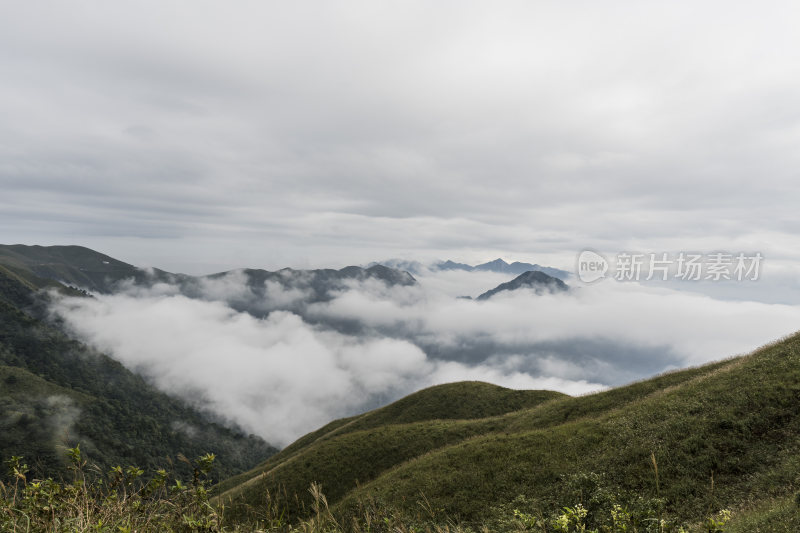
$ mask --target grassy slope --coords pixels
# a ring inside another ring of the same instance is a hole
[[[745,508],[734,514],[732,520],[725,531],[729,533],[797,533],[800,522],[800,507],[792,496],[776,498],[765,498],[749,508]]]
[[[580,494],[570,494],[563,475],[593,472],[602,473],[611,488],[632,494],[656,496],[655,478],[650,459],[652,452],[657,459],[660,477],[660,492],[673,514],[690,521],[699,520],[709,507],[734,507],[750,499],[779,497],[796,490],[800,467],[800,336],[795,336],[745,357],[692,371],[695,375],[689,381],[658,390],[642,398],[601,413],[547,427],[519,423],[521,419],[536,421],[537,409],[531,410],[510,426],[514,433],[493,433],[470,439],[409,461],[348,495],[339,508],[353,505],[356,498],[370,496],[394,503],[410,513],[421,490],[436,508],[441,508],[448,516],[467,521],[478,521],[490,514],[492,506],[509,501],[521,493],[535,499],[544,511],[578,503]],[[593,396],[563,401],[564,403],[593,401]],[[543,405],[540,410],[558,408],[558,403]],[[713,494],[710,489],[712,473],[716,484]]]
[[[52,288],[58,290],[63,290],[64,286],[60,283],[35,276],[28,270],[22,267],[15,267],[11,265],[6,265],[0,264],[0,275],[16,282],[26,289],[31,290],[35,290],[48,288]]]
[[[301,439],[257,469],[221,485],[222,501],[232,502],[234,514],[263,503],[266,490],[297,495],[300,503],[290,503],[287,510],[297,512],[309,503],[306,489],[312,481],[320,482],[336,512],[346,514],[356,507],[358,501],[374,499],[392,504],[410,516],[417,512],[420,492],[443,516],[468,522],[481,522],[493,513],[493,508],[524,494],[537,504],[533,511],[546,514],[592,495],[576,492],[574,480],[583,474],[598,473],[602,482],[584,490],[612,490],[625,500],[657,497],[651,455],[658,461],[660,492],[671,514],[690,523],[701,519],[709,509],[776,501],[772,508],[743,511],[740,520],[789,520],[784,516],[795,511],[777,504],[798,488],[800,470],[800,336],[794,336],[746,356],[673,373],[588,396],[542,398],[533,406],[477,414],[469,420],[424,420],[425,409],[416,408],[426,404],[433,418],[462,405],[448,395],[458,387],[427,390],[371,413],[335,422]],[[469,396],[470,384],[463,384],[462,400]],[[482,404],[481,393],[476,393],[474,404]],[[712,473],[715,489],[710,491]]]
[[[369,481],[393,466],[434,449],[461,441],[469,437],[501,429],[495,416],[567,396],[551,391],[517,391],[481,382],[462,382],[436,386],[418,392],[389,405],[362,415],[335,421],[300,439],[250,472],[223,481],[217,489],[224,501],[232,501],[255,507],[262,501],[265,491],[275,492],[280,491],[301,496],[300,501],[289,498],[290,512],[296,512],[309,503],[304,496],[311,481],[322,481],[329,501],[336,501],[361,482]]]
[[[81,246],[46,246],[0,245],[0,265],[22,277],[35,278],[51,286],[59,285],[50,280],[53,280],[97,292],[110,292],[114,284],[124,279],[132,278],[140,281],[146,279],[148,274],[132,265],[123,262],[106,255]],[[161,276],[167,274],[154,269],[154,274]]]
[[[61,442],[70,439],[73,428],[72,419],[77,407],[91,400],[89,396],[68,388],[62,387],[47,381],[21,368],[0,365],[0,445],[4,450],[14,450],[24,454],[29,461],[33,461],[35,467],[57,463],[61,460],[59,450]]]
[[[453,420],[487,418],[538,405],[553,399],[566,398],[566,395],[554,391],[528,390],[514,390],[482,382],[458,382],[431,387],[420,391],[386,406],[367,413],[349,423],[346,428],[350,431],[373,428],[389,424],[398,424],[431,420]]]
[[[515,391],[483,383],[472,382],[451,384],[426,389],[385,407],[360,416],[334,422],[300,439],[256,469],[223,482],[219,488],[222,500],[234,504],[234,513],[242,512],[241,503],[254,508],[262,501],[267,490],[271,492],[285,491],[291,496],[297,495],[302,503],[289,505],[289,510],[295,512],[303,505],[308,506],[307,488],[312,481],[321,482],[329,502],[336,503],[352,490],[358,482],[363,483],[387,473],[396,466],[442,448],[482,435],[500,436],[536,427],[545,428],[597,415],[641,399],[651,394],[710,373],[733,363],[729,361],[703,367],[665,374],[652,379],[589,396],[575,398],[548,391]],[[412,424],[393,423],[396,416],[400,421],[415,420]],[[445,420],[456,415],[468,420]],[[439,437],[431,440],[432,433]]]

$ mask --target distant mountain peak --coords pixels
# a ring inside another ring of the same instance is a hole
[[[416,280],[409,272],[379,264],[375,264],[363,270],[368,277],[374,277],[382,280],[390,284],[401,285],[407,286],[416,284]]]
[[[463,270],[470,271],[474,270],[474,267],[468,264],[455,262],[451,260],[447,260],[443,262],[434,263],[433,267],[438,270]]]
[[[533,289],[538,293],[555,293],[569,291],[569,286],[559,279],[540,271],[527,271],[508,282],[501,284],[477,297],[476,300],[486,300],[498,293],[506,291],[511,291],[521,289]]]
[[[374,266],[378,266],[387,267],[399,271],[403,271],[411,275],[420,274],[427,268],[421,262],[394,258],[376,262],[369,263],[366,267],[368,269]]]
[[[540,271],[559,279],[564,280],[570,278],[570,273],[560,269],[534,264],[516,261],[510,264],[501,258],[474,266],[468,264],[456,262],[451,260],[441,261],[432,265],[432,268],[436,270],[456,270],[490,272],[494,272],[514,275],[518,275],[528,271]]]
[[[511,265],[505,261],[501,257],[496,259],[473,267],[477,270],[504,270]]]

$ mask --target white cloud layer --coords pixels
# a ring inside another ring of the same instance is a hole
[[[350,318],[377,329],[409,331],[420,337],[432,336],[454,343],[476,337],[491,338],[504,345],[528,344],[578,338],[606,338],[641,347],[670,347],[685,364],[697,364],[746,351],[800,328],[800,306],[743,301],[723,301],[701,294],[642,284],[608,281],[575,289],[569,293],[536,295],[526,291],[504,292],[482,302],[452,298],[448,295],[425,289],[427,278],[421,278],[421,287],[360,286],[358,290],[347,291],[331,301],[311,305],[311,315]],[[435,283],[433,287],[440,287],[447,284]]]
[[[120,294],[58,300],[53,308],[79,337],[150,377],[161,390],[187,398],[276,444],[285,444],[335,418],[371,409],[431,384],[462,380],[482,380],[513,388],[543,388],[578,394],[645,377],[668,369],[695,365],[742,353],[794,331],[800,323],[800,307],[750,302],[727,302],[700,295],[631,284],[603,283],[556,295],[517,291],[480,302],[455,298],[448,294],[455,282],[443,278],[462,274],[442,273],[439,279],[423,278],[417,287],[389,287],[374,280],[354,284],[327,302],[311,303],[300,312],[307,318],[285,311],[271,311],[264,319],[233,309],[229,304],[244,305],[253,293],[243,288],[244,278],[235,273],[208,284],[201,299],[189,299],[167,284],[147,289],[132,287]],[[296,302],[296,295],[276,284],[256,310],[271,309]],[[329,328],[342,320],[359,326],[350,332]],[[481,280],[492,276],[470,274]]]
[[[159,388],[171,394],[187,398],[274,443],[283,445],[337,417],[360,412],[432,384],[463,380],[483,380],[517,388],[549,388],[577,394],[601,386],[581,380],[568,380],[555,377],[539,378],[515,371],[484,365],[467,366],[459,363],[430,360],[416,345],[407,341],[388,338],[358,338],[313,328],[296,315],[276,310],[263,320],[235,311],[221,303],[195,300],[178,295],[144,297],[121,294],[90,299],[64,299],[56,304],[55,310],[66,319],[69,327],[83,339],[152,379]]]

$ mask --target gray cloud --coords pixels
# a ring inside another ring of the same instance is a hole
[[[309,305],[311,317],[350,319],[384,335],[405,336],[424,348],[429,356],[475,362],[489,358],[523,354],[529,357],[522,369],[540,373],[540,360],[551,359],[581,366],[583,378],[606,384],[617,384],[667,369],[702,363],[751,350],[766,342],[794,331],[800,318],[798,306],[791,305],[715,299],[703,294],[666,287],[608,281],[575,289],[569,293],[537,295],[529,291],[502,293],[485,302],[454,299],[452,280],[466,278],[493,280],[497,275],[443,271],[421,276],[418,287],[387,287],[359,285],[358,289],[342,293],[335,300]]]
[[[67,6],[54,2],[6,7],[0,21],[0,66],[5,74],[0,96],[0,187],[0,240],[7,242],[74,242],[96,247],[130,262],[197,273],[246,266],[326,266],[361,263],[387,256],[486,258],[511,253],[520,259],[568,268],[576,251],[587,245],[605,249],[759,249],[776,259],[797,262],[796,234],[798,93],[796,6],[784,1],[761,7],[756,18],[743,2],[675,3],[659,6],[638,3],[549,5],[524,2],[375,5],[366,2],[305,6],[243,2],[234,7],[209,3],[87,2]]]
[[[189,298],[184,287],[162,283],[150,287],[123,285],[118,294],[55,300],[54,309],[77,336],[150,378],[160,389],[186,398],[280,445],[335,418],[364,411],[429,385],[467,379],[487,381],[513,388],[546,388],[577,394],[650,376],[666,370],[704,363],[748,351],[795,330],[800,320],[800,308],[791,305],[722,301],[698,294],[636,284],[605,282],[560,294],[538,294],[524,290],[502,293],[486,301],[456,299],[459,289],[481,293],[497,274],[450,271],[425,272],[416,286],[389,286],[376,279],[350,280],[329,292],[329,298],[320,300],[303,290],[306,273],[282,272],[283,283],[266,277],[264,292],[251,284],[241,270],[198,282]]]
[[[353,337],[312,327],[296,315],[282,311],[273,312],[263,320],[233,310],[222,303],[194,300],[178,295],[140,295],[121,294],[90,299],[63,299],[54,307],[77,335],[150,378],[163,391],[194,400],[201,406],[235,422],[275,443],[285,444],[334,418],[368,409],[431,384],[464,379],[479,379],[527,388],[557,388],[575,393],[600,386],[580,379],[568,380],[552,376],[539,378],[511,369],[482,364],[474,365],[432,360],[418,347],[407,341],[385,337]]]

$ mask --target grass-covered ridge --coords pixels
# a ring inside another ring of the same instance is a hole
[[[243,504],[256,508],[259,504],[259,495],[268,490],[280,490],[290,494],[302,494],[298,501],[291,499],[288,503],[290,512],[302,514],[302,508],[310,509],[312,497],[305,492],[311,482],[323,479],[328,502],[335,502],[359,483],[368,481],[390,468],[427,452],[499,428],[492,417],[567,396],[553,391],[518,391],[480,382],[461,382],[436,386],[417,392],[387,406],[358,416],[335,421],[300,439],[253,470],[222,482],[217,489],[222,501],[236,501],[235,512],[241,512]]]
[[[438,514],[435,520],[478,526],[508,512],[513,501],[526,516],[551,516],[565,506],[583,505],[588,509],[587,526],[608,525],[611,502],[653,519],[657,515],[673,526],[701,524],[720,509],[734,509],[730,527],[762,520],[785,521],[796,515],[793,497],[800,487],[800,337],[795,335],[750,354],[701,367],[670,373],[630,385],[582,397],[543,396],[530,405],[510,407],[504,392],[485,404],[474,387],[482,388],[489,397],[498,392],[492,385],[464,384],[428,389],[379,410],[331,424],[303,438],[255,470],[220,485],[218,497],[234,515],[256,517],[267,492],[295,501],[283,507],[297,518],[307,517],[313,505],[305,487],[319,481],[335,516],[344,517],[359,515],[365,501],[379,501],[410,521],[419,516],[421,500]],[[482,416],[461,401],[477,405],[495,404]],[[415,407],[429,402],[430,418]],[[450,405],[452,417],[440,416]]]
[[[567,479],[593,472],[602,476],[602,485],[584,489],[583,499],[603,490],[621,491],[634,499],[642,494],[663,498],[666,512],[688,521],[700,519],[710,507],[734,507],[753,498],[766,498],[793,493],[797,488],[800,470],[800,339],[797,335],[748,356],[724,363],[679,385],[671,386],[609,411],[546,428],[516,424],[510,433],[492,433],[451,446],[411,461],[353,492],[343,506],[366,494],[395,502],[411,502],[420,491],[437,507],[464,521],[480,521],[496,503],[525,493],[543,509],[556,508],[580,497]],[[658,465],[659,483],[656,487],[653,457]],[[492,498],[480,498],[478,494],[493,494]],[[591,403],[592,395],[581,399]]]
[[[114,284],[124,279],[142,280],[147,278],[146,272],[109,256],[81,246],[46,246],[0,245],[0,264],[21,276],[41,280],[47,280],[50,285],[61,283],[103,293],[110,292]],[[153,271],[154,274],[165,275],[160,271]]]

